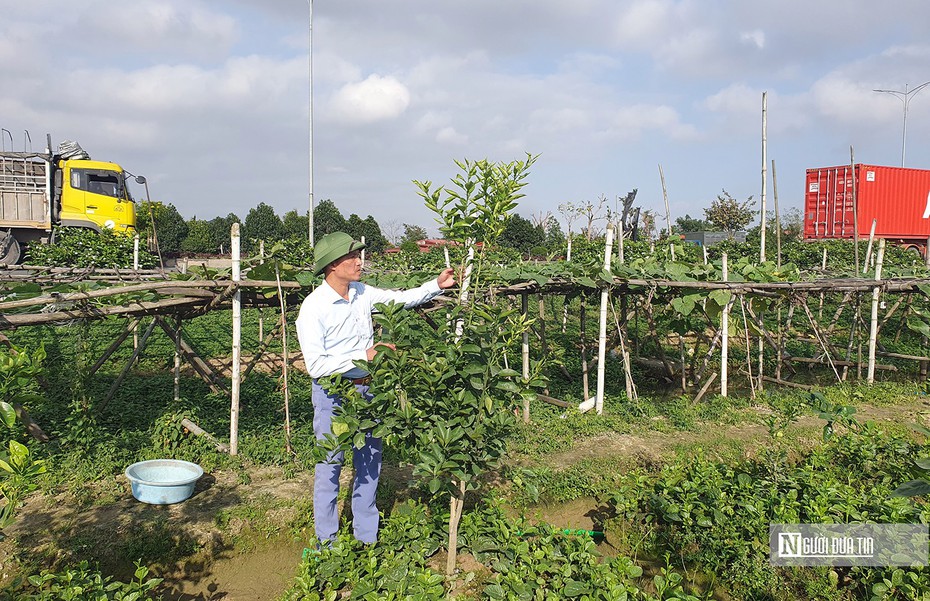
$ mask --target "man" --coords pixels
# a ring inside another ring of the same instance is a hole
[[[390,344],[374,342],[371,314],[376,303],[399,302],[411,307],[427,302],[442,291],[456,285],[452,269],[444,269],[436,279],[408,291],[382,290],[359,282],[362,267],[360,252],[365,246],[344,232],[333,232],[321,238],[315,248],[314,274],[324,273],[324,281],[303,302],[296,323],[297,334],[308,373],[313,379],[312,395],[314,433],[318,440],[330,433],[334,407],[339,405],[341,399],[327,394],[317,379],[337,373],[354,382],[359,393],[368,394],[370,374],[354,365],[355,360],[373,360],[380,346],[395,348]],[[382,460],[382,443],[380,439],[368,436],[364,448],[353,450],[353,464],[356,472],[352,497],[353,528],[355,539],[367,544],[376,542],[379,523],[379,514],[375,501]],[[343,453],[333,456],[333,463],[317,463],[315,470],[314,495],[314,518],[317,537],[323,545],[330,544],[336,537],[338,526],[337,500]]]

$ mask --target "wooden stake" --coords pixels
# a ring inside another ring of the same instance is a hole
[[[870,334],[868,348],[868,360],[867,383],[874,384],[875,364],[879,301],[881,292],[880,285],[876,285],[872,293],[872,299],[870,327]],[[875,271],[875,278],[876,282],[880,282],[884,256],[885,246],[885,238],[879,240]]]
[[[131,331],[134,332],[140,321],[140,318],[133,318],[119,336],[113,341],[103,354],[90,369],[88,375],[93,375],[103,364],[119,347]],[[135,344],[133,349],[138,348],[138,344]]]
[[[695,397],[692,403],[698,403],[704,396],[710,387],[717,377],[717,372],[713,372]]]
[[[721,316],[721,372],[720,376],[721,396],[726,398],[728,391],[727,373],[728,351],[729,310],[732,303],[732,296],[723,310]],[[722,259],[722,281],[726,282],[728,279],[728,269],[727,254],[723,252]]]
[[[188,429],[194,435],[203,437],[212,443],[215,447],[215,448],[221,452],[228,453],[229,449],[228,445],[219,441],[210,434],[188,419],[185,418],[181,420],[181,425]]]
[[[776,266],[780,271],[781,265],[781,228],[779,206],[778,200],[777,183],[775,161],[773,158],[771,162],[772,170],[773,196],[776,230]]]
[[[675,259],[675,247],[671,240],[672,234],[672,230],[670,216],[669,204],[665,180],[663,170],[661,164],[658,165],[659,170],[665,208],[667,227],[667,232],[669,240],[671,256],[673,262]]]
[[[522,375],[524,382],[528,382],[530,374],[529,337],[529,330],[523,331],[522,346]],[[524,323],[528,316],[528,293],[521,294],[521,311]],[[530,407],[529,400],[523,398],[523,419],[524,423],[529,423],[530,417]]]
[[[288,367],[289,360],[288,353],[286,310],[285,300],[281,286],[279,266],[277,260],[275,263],[275,270],[276,280],[278,284],[278,295],[280,304],[281,316],[281,321],[283,365],[282,370],[285,419],[284,430],[285,428],[285,436],[286,450],[288,454],[292,454],[291,440],[289,404]]]
[[[589,398],[589,372],[586,351],[586,295],[582,294],[581,298],[580,317],[581,360],[583,395],[584,402],[587,402]]]
[[[858,213],[857,190],[854,155],[854,150],[852,145],[850,145],[850,175],[852,186],[853,231],[854,249],[855,273],[859,273],[860,264],[859,255],[859,230]]]
[[[175,332],[174,343],[175,341],[174,356],[173,391],[173,398],[176,404],[180,399],[180,376],[181,354],[180,342],[181,340],[181,320],[179,316],[175,319]]]
[[[877,225],[877,218],[873,218],[869,236],[865,258],[862,271],[862,275],[865,275],[868,271],[871,260],[872,251]]]
[[[240,409],[240,367],[241,345],[241,291],[237,288],[232,299],[232,351],[231,384],[230,433],[230,454],[234,456],[238,454],[238,428]],[[231,227],[232,271],[232,279],[235,284],[241,280],[240,249],[240,227],[238,223],[233,223]]]
[[[598,353],[597,376],[597,388],[595,402],[595,410],[598,415],[603,413],[605,381],[606,335],[607,315],[607,308],[609,297],[609,286],[605,285],[601,291],[601,299],[599,319],[599,338]],[[604,269],[609,271],[613,240],[613,231],[609,226],[606,231],[604,262]]]

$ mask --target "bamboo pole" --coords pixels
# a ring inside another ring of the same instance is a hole
[[[232,351],[230,429],[230,454],[234,456],[238,454],[238,428],[240,409],[240,369],[241,339],[241,291],[237,288],[232,299]],[[232,223],[231,231],[232,279],[237,284],[241,278],[240,235],[240,228],[238,223]]]
[[[878,317],[879,301],[881,290],[879,284],[873,289],[872,298],[870,329],[870,334],[868,348],[868,360],[867,383],[871,385],[874,381]],[[880,283],[884,257],[885,245],[885,239],[881,238],[879,241],[876,261],[875,274],[875,280]]]
[[[97,409],[100,414],[115,394],[120,385],[132,367],[136,362],[139,356],[145,348],[156,324],[154,320],[148,326],[140,341],[138,346],[134,351],[130,358],[117,378],[113,383],[106,396]]]
[[[137,272],[139,268],[139,236],[137,232],[134,236],[133,266],[133,270]],[[133,336],[133,350],[137,349],[139,345],[139,339],[138,328],[139,320],[134,320],[135,325],[132,326]]]
[[[675,261],[675,248],[671,241],[672,231],[670,217],[670,213],[668,197],[664,175],[664,172],[660,163],[658,166],[662,188],[665,210],[667,226],[667,232],[669,240],[671,252],[671,259]]]
[[[93,375],[103,364],[118,348],[127,337],[130,332],[135,332],[140,320],[139,318],[133,318],[122,332],[110,345],[90,369],[87,376]],[[134,349],[138,347],[137,343],[134,347]]]
[[[524,382],[529,382],[530,372],[529,339],[529,332],[527,328],[523,333],[521,353],[522,355],[522,375]],[[521,312],[523,321],[526,322],[528,315],[528,293],[521,294]],[[523,419],[524,423],[529,423],[530,417],[530,408],[529,399],[523,398]]]
[[[729,309],[731,304],[732,297],[727,303],[722,312],[721,317],[721,371],[720,375],[721,397],[727,397],[728,391],[728,372],[727,368],[728,354]],[[725,283],[728,279],[728,269],[727,254],[723,252],[722,259],[722,279]]]
[[[712,374],[701,388],[698,393],[695,397],[692,402],[697,403],[702,399],[710,387],[717,377],[717,372],[712,372]]]
[[[216,449],[221,452],[228,453],[229,449],[228,445],[219,441],[214,437],[189,419],[185,418],[181,420],[181,425],[188,429],[193,434],[197,436],[203,437],[212,443]]]
[[[264,320],[263,309],[259,307],[258,332],[258,338],[259,344],[264,338]],[[264,240],[259,240],[259,264],[264,264],[265,260],[265,245]]]
[[[852,182],[852,193],[853,225],[854,249],[855,273],[859,273],[860,262],[859,259],[859,230],[858,213],[857,190],[857,186],[855,169],[854,150],[852,145],[850,145],[850,175]]]
[[[276,260],[275,265],[275,274],[279,286],[278,293],[281,313],[282,333],[282,346],[283,364],[282,371],[285,418],[285,436],[286,450],[288,454],[292,454],[289,404],[288,365],[289,361],[288,352],[287,326],[286,313],[286,306],[283,294],[283,290],[280,286],[280,271],[278,262]]]
[[[585,402],[589,401],[589,373],[587,357],[586,328],[586,296],[581,294],[580,323],[581,353],[583,398]]]
[[[625,264],[625,248],[624,237],[625,235],[622,220],[618,225],[618,236],[617,240],[618,252],[618,259],[621,264]]]
[[[766,262],[766,216],[767,204],[766,200],[767,184],[767,94],[764,90],[762,93],[762,154],[761,187],[760,233],[761,237],[760,244],[760,263]]]
[[[599,338],[598,353],[597,376],[597,388],[595,402],[595,410],[598,415],[603,413],[605,381],[606,335],[607,315],[607,307],[609,299],[609,287],[605,285],[601,292],[601,299],[599,319]],[[606,230],[604,264],[604,269],[609,270],[612,250],[613,238],[613,231],[609,226]]]
[[[872,251],[877,225],[877,218],[873,218],[870,230],[867,247],[865,258],[862,271],[862,275],[865,275],[868,271],[871,260]]]
[[[781,249],[781,236],[782,236],[778,198],[776,168],[774,158],[771,162],[772,170],[773,198],[775,218],[776,244],[776,266],[780,271],[782,258]]]
[[[746,346],[746,357],[748,377],[748,381],[750,386],[751,398],[756,399],[756,388],[752,371],[752,360],[749,352],[750,346],[750,338],[748,324],[745,307],[745,300],[743,295],[739,296],[741,312],[743,323]]]
[[[825,293],[821,291],[819,297],[818,320],[822,320],[823,313],[823,309],[825,297]],[[825,273],[827,264],[827,248],[824,246],[822,256],[822,272]]]
[[[173,362],[174,363],[173,378],[173,400],[177,403],[180,399],[180,377],[181,355],[180,340],[181,342],[181,320],[179,316],[175,320],[175,342]]]

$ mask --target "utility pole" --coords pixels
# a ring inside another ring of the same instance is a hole
[[[906,139],[908,106],[911,98],[924,88],[930,84],[930,80],[909,91],[906,83],[903,91],[895,90],[875,89],[874,92],[887,93],[893,95],[903,102],[903,122],[902,145],[902,157],[901,166],[905,167]]]

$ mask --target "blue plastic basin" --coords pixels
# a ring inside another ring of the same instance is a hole
[[[196,481],[203,475],[203,469],[197,464],[181,460],[165,459],[158,459],[138,462],[126,467],[125,474],[130,482],[133,496],[139,501],[151,504],[170,504],[184,501],[192,495]]]

